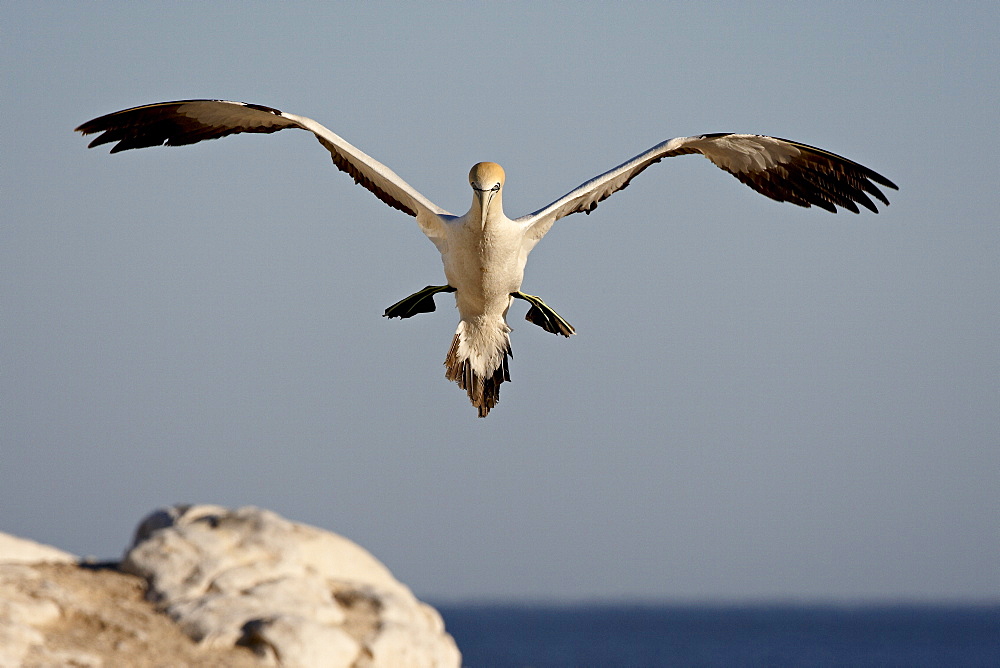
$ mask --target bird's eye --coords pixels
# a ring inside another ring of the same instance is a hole
[[[499,191],[501,186],[502,185],[498,182],[493,186],[491,190],[495,192]]]

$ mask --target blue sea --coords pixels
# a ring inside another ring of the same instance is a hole
[[[840,606],[836,605],[628,605],[534,606],[520,605],[443,605],[436,606],[461,650],[465,668],[671,667],[797,666],[904,667],[952,668],[1000,666],[1000,605],[963,606],[929,605]]]

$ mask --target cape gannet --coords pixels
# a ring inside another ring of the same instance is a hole
[[[498,403],[500,384],[510,379],[508,365],[511,349],[506,314],[515,297],[531,303],[525,319],[550,332],[568,337],[576,330],[538,297],[520,292],[527,255],[558,219],[577,212],[591,213],[603,199],[626,187],[637,174],[664,158],[698,152],[764,196],[804,207],[817,206],[836,214],[838,206],[858,214],[858,204],[878,213],[871,196],[888,206],[888,200],[875,184],[898,190],[890,180],[857,163],[816,147],[764,135],[719,133],[669,139],[583,184],[531,214],[510,220],[504,213],[502,203],[505,173],[499,165],[486,161],[473,166],[469,174],[473,205],[465,215],[455,216],[431,202],[385,166],[312,119],[256,104],[216,100],[184,100],[139,106],[99,117],[75,129],[85,135],[102,132],[89,146],[115,143],[110,153],[159,145],[179,146],[238,133],[270,133],[289,128],[307,129],[330,153],[335,165],[389,206],[413,216],[442,255],[447,285],[431,285],[387,308],[384,316],[404,318],[435,310],[434,297],[439,292],[453,292],[461,319],[445,361],[447,377],[465,390],[482,418]]]

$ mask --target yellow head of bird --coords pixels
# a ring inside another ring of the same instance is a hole
[[[473,166],[469,174],[470,185],[476,190],[485,191],[496,189],[504,184],[505,178],[505,174],[503,168],[498,164],[491,162],[482,162]]]

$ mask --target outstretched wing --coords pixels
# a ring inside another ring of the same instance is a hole
[[[335,165],[389,206],[416,217],[427,235],[436,241],[443,237],[443,224],[440,217],[451,217],[450,213],[438,207],[389,169],[314,120],[261,105],[221,100],[184,100],[139,106],[103,116],[84,123],[75,130],[85,135],[102,133],[90,143],[89,147],[116,142],[110,153],[161,145],[176,146],[185,145],[238,133],[271,133],[288,128],[298,128],[312,132],[321,144],[329,150]]]
[[[805,207],[815,205],[836,214],[838,206],[858,214],[858,203],[874,212],[878,212],[869,194],[887,206],[888,200],[876,184],[898,190],[896,185],[876,172],[843,157],[809,145],[763,135],[716,133],[691,137],[675,138],[657,145],[627,162],[583,184],[551,204],[518,220],[528,231],[528,238],[538,241],[557,219],[578,212],[590,213],[602,201],[617,191],[626,187],[632,179],[648,167],[664,158],[698,152],[758,192],[777,201],[785,201]]]

